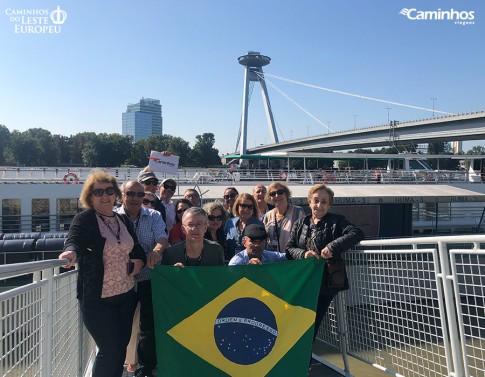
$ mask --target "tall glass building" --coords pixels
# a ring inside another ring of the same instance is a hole
[[[163,133],[162,108],[159,100],[146,98],[142,98],[139,103],[129,104],[126,111],[122,115],[122,135],[132,135],[135,141],[147,138],[152,135],[162,135]]]

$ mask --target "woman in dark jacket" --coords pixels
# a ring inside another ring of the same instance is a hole
[[[342,258],[342,253],[352,248],[364,238],[363,232],[356,226],[352,224],[342,215],[327,213],[333,203],[334,194],[332,190],[323,184],[317,184],[310,189],[308,195],[308,201],[312,214],[298,220],[293,227],[286,249],[287,259],[320,258],[326,258],[326,266],[322,279],[316,315],[314,333],[315,338],[323,318],[334,297],[338,292],[349,288],[344,262]]]
[[[126,349],[130,338],[132,321],[136,303],[134,289],[134,276],[139,272],[146,262],[144,250],[138,242],[130,221],[112,211],[117,198],[122,197],[115,178],[103,172],[95,172],[88,177],[81,193],[81,202],[86,210],[76,215],[71,224],[64,250],[58,258],[70,261],[64,266],[70,268],[78,261],[79,272],[77,284],[77,295],[84,324],[96,342],[98,351],[92,372],[93,377],[122,376]]]

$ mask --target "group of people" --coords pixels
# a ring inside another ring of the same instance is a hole
[[[160,181],[153,172],[144,170],[138,175],[138,179],[126,181],[119,188],[115,178],[101,171],[92,173],[87,179],[81,192],[81,201],[85,210],[73,218],[65,248],[58,258],[68,260],[66,267],[78,266],[78,296],[83,321],[96,342],[98,350],[92,372],[92,376],[122,376],[125,360],[129,371],[134,371],[136,376],[151,376],[157,364],[151,290],[150,271],[156,264],[179,266],[216,266],[250,264],[262,264],[302,258],[326,258],[326,266],[319,296],[315,326],[315,334],[335,294],[349,287],[341,254],[365,238],[362,231],[340,215],[328,213],[333,201],[333,190],[322,184],[313,186],[308,193],[309,216],[301,207],[291,204],[291,191],[282,182],[275,182],[266,187],[261,184],[254,186],[252,194],[239,192],[235,187],[227,187],[220,202],[210,202],[201,207],[201,197],[196,189],[185,190],[183,198],[171,203],[178,184],[171,178]]]

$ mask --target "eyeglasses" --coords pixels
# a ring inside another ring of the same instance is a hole
[[[190,223],[186,224],[182,224],[186,227],[190,229],[193,229],[202,227],[208,225],[205,223]]]
[[[148,179],[150,180],[146,180],[141,183],[145,185],[150,185],[157,186],[159,184],[159,180],[157,179]]]
[[[145,196],[145,194],[142,190],[141,192],[140,192],[129,191],[125,192],[125,195],[132,198],[136,197],[141,198]]]
[[[153,201],[152,201],[148,199],[143,199],[143,205],[145,205],[152,204],[150,205],[155,206],[155,203],[157,202]]]
[[[165,189],[169,190],[174,191],[176,190],[176,186],[174,186],[167,184],[163,184],[164,189]]]
[[[102,197],[104,193],[105,194],[109,196],[111,196],[115,194],[116,190],[114,187],[109,187],[105,189],[97,188],[99,189],[93,189],[92,192],[93,196],[98,197]]]
[[[232,194],[224,195],[223,194],[223,198],[226,200],[232,199],[236,198],[237,194],[235,193],[230,193]]]
[[[188,209],[186,208],[181,208],[183,209],[178,209],[176,212],[179,214],[185,213],[184,212]]]
[[[285,194],[285,190],[281,189],[278,189],[278,190],[270,192],[269,195],[271,197],[275,197],[276,195],[283,196],[281,195]]]
[[[248,209],[251,210],[253,209],[253,205],[251,204],[247,204],[239,203],[239,206],[244,209]]]
[[[221,221],[225,218],[222,216],[215,216],[209,215],[208,218],[209,221]]]

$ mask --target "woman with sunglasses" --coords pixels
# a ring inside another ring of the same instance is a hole
[[[168,241],[170,245],[174,245],[180,243],[186,239],[185,233],[183,232],[182,225],[182,217],[184,213],[188,208],[192,207],[192,203],[187,199],[183,198],[176,201],[175,205],[176,213],[175,224],[169,233],[169,237]]]
[[[305,214],[302,208],[289,203],[291,193],[287,186],[279,182],[274,182],[269,185],[266,195],[266,201],[274,206],[274,208],[266,213],[263,221],[268,234],[268,242],[267,249],[272,251],[285,252],[287,242],[290,236],[291,231],[294,224],[298,219],[304,217]]]
[[[223,248],[226,262],[229,260],[227,253],[227,248],[224,230],[224,226],[226,221],[228,217],[227,213],[223,206],[222,202],[211,202],[204,205],[203,210],[207,213],[208,217],[208,228],[204,236],[205,239],[216,242]]]
[[[231,218],[226,222],[224,230],[226,236],[227,248],[227,256],[230,260],[236,253],[245,249],[244,245],[242,243],[242,235],[245,227],[250,224],[255,224],[264,225],[258,218],[257,204],[253,196],[247,193],[242,193],[235,200],[232,211],[236,217]]]
[[[155,209],[156,201],[156,195],[151,192],[145,191],[145,193],[144,197],[142,201],[142,206],[145,208],[157,210]]]
[[[113,211],[114,203],[122,196],[115,177],[99,171],[93,173],[87,178],[82,190],[80,200],[86,210],[76,215],[72,221],[64,250],[58,259],[67,259],[68,263],[63,267],[70,268],[78,262],[79,273],[77,284],[77,296],[83,321],[96,343],[98,350],[92,371],[92,377],[122,376],[127,344],[130,339],[132,322],[136,304],[134,288],[135,284],[135,277],[146,263],[145,253],[138,241],[130,221]]]

